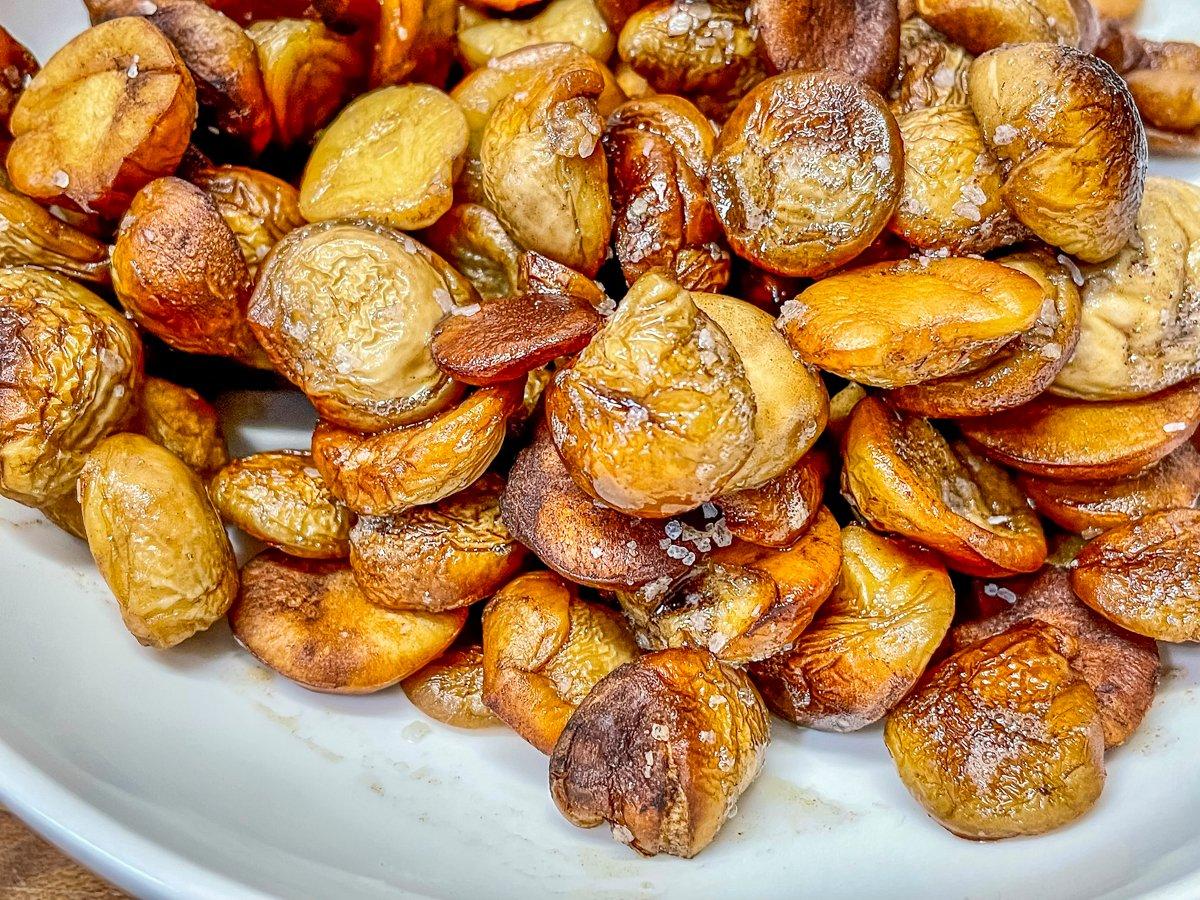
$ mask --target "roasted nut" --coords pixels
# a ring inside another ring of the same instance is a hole
[[[595,0],[552,0],[541,12],[528,19],[505,18],[487,21],[458,31],[458,51],[469,69],[487,66],[491,60],[520,49],[546,43],[571,42],[602,64],[609,59],[616,44],[616,37],[597,7]]]
[[[1007,412],[961,421],[960,426],[965,437],[990,457],[1006,465],[1034,475],[1070,481],[1101,481],[1133,475],[1159,461],[1188,440],[1200,423],[1200,382],[1187,382],[1154,395],[1136,400],[1087,402],[1042,395],[1030,403]]]
[[[958,652],[935,667],[886,719],[885,742],[906,787],[936,821],[958,836],[975,839],[995,839],[1048,832],[1077,818],[1093,806],[1104,785],[1104,736],[1095,693],[1069,666],[1068,658],[1074,655],[1074,640],[1039,622],[1028,622]]]
[[[32,265],[54,270],[76,279],[105,284],[109,281],[108,247],[105,243],[57,218],[37,203],[11,189],[4,172],[0,169],[0,266],[8,267]],[[0,67],[0,80],[4,77]]]
[[[244,25],[265,19],[277,18],[282,16],[299,17],[310,7],[311,0],[202,0],[207,4]],[[84,0],[89,6],[105,2],[105,0]]]
[[[564,265],[535,252],[523,251],[518,259],[518,276],[517,287],[519,292],[561,294],[574,298],[585,300],[598,309],[605,310],[609,313],[615,310],[615,303],[609,298],[601,284]]]
[[[1019,623],[1034,620],[1053,626],[1076,640],[1078,652],[1069,659],[1070,667],[1094,689],[1104,730],[1106,749],[1120,745],[1135,731],[1153,700],[1159,671],[1159,651],[1154,641],[1118,628],[1083,605],[1071,590],[1069,573],[1064,568],[1046,568],[1017,598],[1011,607],[983,620],[960,625],[951,632],[951,647],[959,650],[1005,631]]]
[[[731,533],[742,540],[761,546],[781,548],[791,547],[812,523],[819,510],[830,468],[826,454],[817,449],[804,455],[792,468],[759,486],[721,495],[716,500]]]
[[[1134,633],[1167,642],[1200,642],[1200,510],[1178,509],[1152,513],[1139,520],[1110,530],[1088,543],[1075,559],[1071,575],[1071,587],[1086,604],[1109,620]]]
[[[1090,52],[1099,37],[1099,20],[1089,0],[917,0],[917,10],[930,25],[975,54],[980,54],[1004,44],[1044,43],[1069,45]]]
[[[422,423],[366,435],[323,422],[314,431],[312,450],[316,465],[336,498],[361,515],[382,516],[398,514],[414,506],[433,503],[464,489],[480,477],[497,455],[505,437],[507,418],[522,406],[524,383],[520,381],[479,390],[457,405]]]
[[[975,454],[962,442],[951,444],[925,419],[894,411],[876,397],[867,397],[855,405],[844,440],[843,489],[868,523],[880,530],[899,534],[941,552],[949,567],[965,573],[994,577],[1037,570],[1045,560],[1047,549],[1042,528],[1023,496],[1003,470]]]
[[[195,84],[173,44],[143,17],[122,17],[86,30],[63,47],[32,80],[12,112],[10,127],[15,139],[7,156],[8,174],[21,192],[43,203],[64,203],[114,219],[123,213],[138,190],[158,176],[169,174],[178,165],[190,138],[197,112]]]
[[[302,389],[325,418],[349,428],[370,431],[416,422],[448,407],[462,390],[437,368],[429,352],[429,337],[439,320],[458,300],[471,304],[477,298],[469,284],[426,248],[396,230],[367,222],[346,220],[317,223],[292,232],[279,243],[264,264],[248,313],[251,327],[278,371]]]
[[[503,724],[483,703],[483,657],[481,645],[476,644],[454,648],[402,681],[402,687],[411,702],[424,714],[442,723],[461,728],[478,728]]]
[[[48,521],[75,537],[86,540],[86,530],[83,519],[82,507],[75,491],[71,491],[43,505],[39,510]]]
[[[856,405],[868,395],[866,390],[859,384],[851,382],[831,397],[828,427],[829,433],[840,443],[843,439],[852,413]]]
[[[241,589],[228,615],[235,638],[264,665],[311,690],[333,693],[360,694],[375,692],[400,682],[439,656],[455,639],[465,623],[466,610],[439,613],[388,610],[372,604],[361,591],[345,561],[300,559],[269,549],[248,562],[242,570]]]
[[[1142,8],[1143,0],[1091,0],[1092,4],[1101,18],[1129,19],[1136,15]]]
[[[1044,301],[1042,285],[1022,272],[983,260],[964,258],[942,258],[884,263],[860,267],[818,281],[783,307],[777,325],[804,361],[855,382],[881,387],[899,387],[928,381],[974,368],[1036,323]]]
[[[555,443],[580,487],[613,508],[636,515],[664,517],[695,508],[728,486],[751,455],[757,414],[752,385],[730,338],[697,304],[690,293],[652,272],[636,281],[615,314],[579,356],[573,367],[558,372],[544,403]]]
[[[435,252],[452,264],[475,288],[485,300],[505,298],[517,293],[519,259],[521,251],[492,211],[478,203],[461,203],[454,206],[421,234],[421,239]]]
[[[125,426],[133,414],[142,380],[142,346],[134,327],[96,295],[59,274],[36,268],[0,268],[0,494],[38,508],[72,491],[86,455],[108,434]]]
[[[138,413],[130,429],[144,435],[166,449],[199,474],[207,475],[229,463],[229,454],[217,411],[195,391],[155,377],[146,378],[140,397]]]
[[[1143,47],[1147,57],[1146,66],[1126,73],[1124,77],[1147,127],[1171,133],[1185,133],[1195,135],[1200,127],[1200,46],[1192,43],[1168,41],[1164,42],[1144,42]]]
[[[736,801],[759,773],[769,739],[769,719],[761,699],[744,673],[721,664],[707,652],[681,649],[648,654],[618,669],[596,686],[567,725],[550,759],[550,789],[559,811],[574,825],[589,828],[607,822],[615,838],[645,856],[663,852],[690,859],[706,847],[736,809]]]
[[[18,100],[26,85],[27,78],[32,78],[37,72],[39,67],[36,59],[28,49],[18,41],[4,28],[0,26],[0,134],[8,133],[9,119]]]
[[[954,588],[944,566],[931,554],[901,540],[879,536],[855,524],[841,531],[841,581],[792,649],[752,666],[751,675],[772,710],[794,724],[835,732],[859,730],[883,717],[917,682],[948,631],[955,608]]]
[[[164,648],[172,647],[210,626],[225,614],[238,590],[238,573],[232,547],[197,475],[175,456],[142,435],[118,434],[105,439],[88,455],[79,477],[79,493],[88,543],[100,571],[118,601],[126,627],[143,645]]]
[[[617,83],[628,99],[634,100],[657,96],[657,92],[650,86],[648,81],[631,67],[627,62],[621,61],[617,65],[613,73]]]
[[[960,46],[949,41],[920,17],[912,17],[902,23],[900,33],[900,50],[899,73],[890,93],[892,109],[898,116],[912,111],[942,106],[959,107],[968,105],[967,84],[969,69],[974,57]]]
[[[414,47],[424,21],[425,0],[375,0],[378,4],[377,38],[374,48],[370,77],[370,83],[372,87],[397,84],[410,74],[416,63],[414,56]]]
[[[990,51],[972,64],[969,79],[970,102],[986,139],[1007,170],[1003,198],[1018,219],[1041,239],[1087,262],[1102,262],[1117,253],[1131,238],[1143,193],[1147,155],[1144,129],[1129,91],[1108,65],[1088,54],[1069,47],[1050,44],[1023,44]],[[1044,106],[1046,96],[1057,98],[1052,110]]]
[[[236,238],[252,275],[256,275],[267,254],[287,233],[304,225],[305,221],[300,212],[298,192],[293,186],[265,172],[247,168],[223,165],[218,167],[205,167],[188,178],[211,197],[223,219]]]
[[[637,649],[620,615],[607,607],[579,599],[575,587],[549,572],[522,575],[498,591],[485,607],[483,615],[483,694],[486,705],[519,735],[545,754],[550,753],[572,713],[602,677],[637,655]]]
[[[880,97],[844,74],[826,72],[782,74],[766,81],[745,96],[723,127],[710,168],[709,195],[733,249],[752,263],[777,274],[814,277],[844,265],[867,248],[896,212],[901,192],[903,152],[898,125]]]
[[[360,517],[350,533],[350,564],[361,587],[371,600],[388,608],[439,611],[464,607],[486,598],[516,574],[525,558],[525,548],[510,535],[501,518],[500,498],[505,482],[496,474],[486,474],[468,488],[433,505],[421,506],[390,517]]]

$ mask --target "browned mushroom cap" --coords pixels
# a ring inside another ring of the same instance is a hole
[[[265,172],[237,166],[204,166],[188,178],[211,197],[225,222],[236,238],[252,274],[256,274],[269,251],[288,233],[307,224],[300,213],[298,192],[292,185]]]
[[[1071,575],[1072,588],[1081,599],[1104,617],[1133,632],[1167,642],[1200,642],[1200,510],[1178,509],[1153,513],[1139,520],[1106,532],[1086,545],[1076,558]]]
[[[432,226],[420,233],[421,239],[434,251],[451,263],[475,288],[484,299],[501,299],[517,293],[518,267],[521,251],[493,212],[485,206],[475,203],[458,203],[438,219]]]
[[[990,457],[1006,465],[1034,475],[1070,481],[1101,481],[1132,475],[1162,459],[1189,439],[1200,423],[1200,382],[1190,381],[1151,396],[1133,400],[1089,402],[1056,397],[1046,394],[1023,406],[995,415],[964,420],[959,424],[965,437]]]
[[[155,377],[146,378],[141,394],[137,417],[131,425],[131,429],[146,436],[178,457],[187,465],[202,475],[211,473],[228,463],[229,453],[219,417],[215,408],[195,391]]]
[[[925,20],[973,53],[980,54],[1002,45],[1041,42],[1069,45],[1090,52],[1094,47],[1099,35],[1099,19],[1089,0],[917,0],[917,9]]]
[[[903,22],[900,31],[900,49],[899,74],[889,94],[893,111],[898,115],[917,110],[941,106],[958,107],[968,106],[967,89],[968,72],[974,57],[959,45],[953,43],[917,15]]]
[[[819,511],[831,465],[827,454],[818,448],[807,453],[790,469],[758,487],[744,489],[719,496],[715,501],[724,515],[728,529],[737,538],[761,546],[783,548],[791,546],[811,524]]]
[[[1021,44],[992,50],[972,63],[969,79],[970,101],[988,143],[1008,169],[1002,194],[1010,209],[1036,236],[1087,262],[1102,262],[1117,253],[1131,237],[1143,193],[1147,156],[1145,132],[1128,88],[1108,65],[1087,53],[1056,44]],[[1052,112],[1044,106],[1047,95],[1058,98]]]
[[[933,554],[901,540],[880,536],[853,524],[842,531],[841,581],[792,649],[754,665],[750,672],[772,711],[796,724],[834,732],[855,731],[878,720],[902,698],[919,678],[945,636],[955,612],[955,594],[948,573]]]
[[[709,195],[732,247],[752,263],[779,274],[812,277],[828,272],[857,257],[882,231],[895,212],[900,199],[903,153],[898,125],[880,96],[844,74],[823,72],[781,74],[762,83],[741,101],[722,130],[710,168]]]
[[[704,849],[736,809],[736,801],[759,773],[769,739],[769,720],[765,706],[745,674],[722,664],[704,650],[674,649],[648,654],[618,669],[596,686],[567,725],[550,760],[550,790],[559,811],[575,825],[586,828],[608,823],[615,838],[645,856],[663,852],[690,859]]]
[[[32,78],[37,72],[39,67],[36,59],[30,51],[1,26],[0,29],[0,134],[7,132],[9,119],[18,99],[25,88],[27,78]]]
[[[500,719],[483,703],[483,652],[479,644],[454,648],[402,681],[402,688],[414,706],[426,715],[442,723],[461,728],[479,728],[502,724]]]
[[[438,611],[464,607],[489,596],[517,572],[525,558],[525,548],[509,533],[500,515],[500,498],[505,482],[496,474],[485,474],[470,487],[433,505],[421,506],[391,517],[360,517],[350,534],[350,562],[358,582],[373,601],[388,608]]]
[[[55,270],[78,280],[107,284],[110,279],[107,245],[93,236],[62,221],[33,200],[15,191],[0,167],[0,266],[10,267],[28,265]],[[5,75],[0,67],[0,84]]]
[[[1156,642],[1115,626],[1083,605],[1071,590],[1069,571],[1051,566],[1044,570],[1008,609],[982,620],[959,625],[951,632],[951,647],[959,650],[1007,630],[1018,623],[1035,620],[1051,625],[1077,641],[1078,653],[1069,659],[1071,668],[1091,686],[1095,692],[1104,731],[1106,749],[1120,745],[1136,730],[1153,700],[1158,678],[1159,652]]]
[[[1047,549],[1042,527],[1019,490],[1003,470],[975,454],[962,442],[949,443],[927,420],[895,411],[876,397],[867,397],[855,405],[844,440],[843,488],[860,513],[874,528],[903,535],[942,553],[949,567],[970,574],[997,576],[1037,570],[1045,560]]]
[[[994,839],[1042,833],[1058,828],[1085,813],[1097,800],[1105,782],[1103,728],[1094,691],[1070,669],[1068,658],[1074,654],[1074,641],[1056,629],[1032,620],[954,654],[929,672],[914,691],[888,716],[884,738],[904,784],[929,814],[952,833],[971,839]]]
[[[579,599],[575,587],[549,572],[522,575],[494,594],[483,613],[483,694],[486,705],[524,739],[548,755],[571,715],[600,679],[637,655],[637,648],[621,616],[610,608]]]
[[[162,33],[142,17],[124,17],[90,28],[66,44],[33,79],[13,110],[9,126],[15,138],[6,158],[10,178],[20,191],[44,203],[59,202],[114,218],[124,212],[136,191],[149,182],[176,169],[188,143],[197,113],[195,85],[176,49]]]
[[[466,610],[437,613],[418,611],[391,611],[372,604],[359,588],[349,567],[342,561],[300,559],[272,549],[252,558],[242,569],[240,594],[228,613],[235,638],[264,665],[311,690],[333,693],[361,694],[375,692],[395,684],[439,656],[455,639],[466,621]]]

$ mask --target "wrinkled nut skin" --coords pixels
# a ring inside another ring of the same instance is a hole
[[[551,0],[541,12],[532,17],[520,20],[508,18],[486,19],[477,24],[459,29],[457,38],[459,55],[469,69],[486,66],[494,59],[524,48],[541,44],[568,41],[577,45],[600,63],[606,63],[616,46],[616,36],[598,8],[595,0]]]
[[[769,718],[765,707],[746,674],[722,664],[704,650],[673,649],[645,655],[613,672],[594,689],[567,725],[550,759],[550,791],[558,810],[573,824],[588,828],[608,822],[615,838],[645,856],[665,853],[690,859],[705,849],[735,810],[737,800],[761,770],[769,737]]]
[[[812,523],[820,508],[831,467],[827,454],[818,449],[807,453],[790,469],[759,486],[720,495],[716,501],[732,534],[740,539],[757,545],[782,549],[793,545]]]
[[[888,717],[883,737],[903,782],[924,809],[945,828],[964,838],[988,840],[1043,833],[1065,825],[1090,809],[1101,792],[1105,779],[1103,730],[1094,691],[1072,671],[1067,658],[1075,653],[1071,638],[1039,622],[1028,622],[956,653],[931,670],[914,691]]]
[[[505,482],[497,475],[488,473],[461,492],[432,505],[421,506],[390,517],[360,517],[350,532],[350,564],[360,585],[371,601],[388,608],[440,611],[467,606],[489,596],[517,573],[526,557],[525,549],[509,532],[501,518],[500,498]]]
[[[921,18],[915,16],[903,22],[900,32],[900,51],[899,74],[889,93],[891,108],[897,116],[918,110],[939,107],[969,107],[967,84],[969,70],[974,57],[960,46],[948,40]]]
[[[238,166],[207,166],[189,176],[190,181],[207,193],[236,239],[252,275],[256,276],[263,261],[271,249],[288,233],[307,224],[299,209],[299,195],[297,189],[281,179],[262,171]]]
[[[33,265],[59,272],[77,280],[106,284],[110,281],[108,248],[105,243],[57,218],[36,202],[10,188],[4,172],[0,169],[0,266],[9,267]],[[0,67],[0,80],[5,75]]]
[[[197,114],[196,87],[174,45],[143,17],[123,17],[88,29],[65,45],[33,79],[13,110],[9,126],[15,139],[7,155],[8,174],[19,191],[43,203],[59,203],[112,218],[121,216],[140,187],[175,170],[188,144]]]
[[[523,251],[518,258],[518,291],[528,293],[539,293],[562,294],[574,298],[585,300],[598,309],[606,305],[608,300],[604,287],[599,283],[564,265],[532,251]]]
[[[426,715],[444,724],[460,728],[478,728],[501,725],[501,721],[483,703],[483,656],[481,646],[477,644],[453,648],[401,682],[404,692],[416,708]]]
[[[169,649],[210,626],[225,614],[238,591],[238,571],[231,544],[198,476],[175,456],[142,435],[118,434],[105,439],[89,454],[80,474],[78,487],[88,544],[102,576],[116,597],[127,629],[145,646]]]
[[[938,551],[951,569],[992,578],[1038,570],[1047,556],[1046,540],[1039,521],[1005,471],[971,452],[964,443],[949,444],[927,420],[895,411],[877,397],[866,397],[854,406],[843,441],[843,489],[861,516],[876,529],[901,535]]]
[[[965,258],[910,260],[859,267],[818,281],[784,306],[777,324],[793,348],[808,363],[858,383],[891,388],[920,383],[959,372],[979,364],[1036,323],[1044,301],[1042,286],[1022,272],[985,260]]]
[[[31,52],[18,41],[4,28],[0,27],[0,134],[8,133],[8,123],[14,107],[25,87],[26,77],[32,78],[37,72],[39,68],[37,61]]]
[[[387,610],[368,602],[344,561],[302,559],[271,549],[253,558],[242,568],[240,593],[229,611],[229,622],[236,639],[264,665],[308,689],[325,693],[366,694],[388,688],[424,667],[453,643],[466,621],[466,610],[438,613]]]
[[[494,213],[484,205],[469,202],[454,205],[431,226],[420,233],[420,237],[433,251],[443,257],[465,277],[485,300],[503,299],[517,293],[518,267],[521,251]]]
[[[570,368],[558,371],[544,402],[554,441],[573,478],[588,493],[617,510],[636,515],[661,518],[695,508],[728,485],[749,457],[754,443],[755,404],[753,390],[740,357],[723,329],[697,306],[690,293],[653,272],[634,284],[618,309]]]
[[[107,435],[125,426],[133,415],[142,381],[143,349],[135,329],[119,313],[90,291],[58,274],[34,268],[0,268],[0,494],[30,506],[41,507],[72,491],[86,455]]]
[[[445,409],[459,397],[462,389],[436,367],[429,350],[429,337],[441,317],[461,298],[470,303],[477,299],[472,288],[429,250],[397,230],[365,221],[339,220],[314,224],[288,234],[266,258],[248,310],[250,325],[278,372],[302,389],[325,419],[349,428],[371,432],[419,421]]]
[[[708,193],[733,250],[754,264],[780,275],[816,277],[846,264],[871,244],[895,213],[900,199],[903,161],[902,141],[897,123],[880,96],[844,74],[794,72],[768,79],[746,95],[730,116],[720,134],[710,168]]]
[[[132,431],[142,434],[166,449],[199,474],[206,475],[214,472],[229,463],[229,453],[219,417],[215,408],[195,391],[156,377],[148,377],[142,387],[137,415],[130,427]]]
[[[1131,95],[1119,76],[1104,62],[1079,50],[1054,44],[1022,44],[989,51],[972,63],[969,78],[970,103],[986,139],[1007,170],[1003,198],[1018,219],[1041,239],[1086,262],[1100,263],[1117,253],[1132,236],[1143,194],[1148,153],[1145,132]],[[1059,98],[1052,109],[1045,107],[1046,96]]]
[[[901,540],[879,536],[856,524],[842,530],[842,569],[840,582],[792,649],[752,666],[750,672],[770,709],[793,724],[844,733],[860,729],[882,718],[917,682],[948,631],[955,609],[954,589],[945,567],[930,553]]]
[[[1175,643],[1200,641],[1200,510],[1178,509],[1154,513],[1132,523],[1109,530],[1086,545],[1076,558],[1071,575],[1071,587],[1085,603],[1105,618],[1130,631],[1158,640]]]
[[[917,10],[930,25],[975,54],[981,54],[1004,44],[1047,43],[1068,45],[1090,52],[1098,39],[1100,28],[1098,16],[1089,0],[917,0]]]
[[[520,576],[498,591],[485,607],[483,615],[483,697],[487,707],[519,735],[546,755],[552,752],[562,730],[576,708],[606,674],[637,656],[638,650],[620,614],[607,607],[579,599],[575,587],[552,573],[538,572]]]
[[[1106,749],[1120,745],[1136,730],[1153,701],[1159,675],[1159,651],[1155,641],[1117,627],[1082,604],[1071,590],[1069,572],[1063,568],[1051,567],[1046,569],[1021,593],[1011,607],[987,618],[959,625],[951,632],[950,643],[953,650],[960,650],[1005,631],[1019,623],[1035,620],[1053,626],[1077,641],[1078,652],[1069,659],[1070,666],[1095,692],[1104,731]]]

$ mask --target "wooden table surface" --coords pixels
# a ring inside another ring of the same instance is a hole
[[[34,834],[7,812],[0,810],[0,900],[116,900],[126,896],[80,867]]]

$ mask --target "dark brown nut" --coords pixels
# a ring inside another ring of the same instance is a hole
[[[192,174],[189,179],[208,194],[237,240],[252,275],[256,275],[267,254],[286,234],[307,224],[300,212],[298,191],[290,184],[265,172],[237,166],[206,167]]]
[[[618,49],[620,58],[646,79],[657,93],[682,95],[695,102],[705,114],[719,120],[724,119],[748,91],[764,79],[768,73],[759,52],[746,0],[713,0],[695,4],[688,0],[656,0],[644,6],[628,18],[620,34]]]
[[[790,649],[837,583],[841,564],[841,547],[837,524],[830,512],[822,506],[809,529],[789,549],[764,548],[738,541],[729,543],[722,519],[703,533],[673,519],[666,527],[666,537],[687,553],[685,564],[694,555],[688,545],[705,552],[716,542],[710,554],[673,583],[664,577],[633,592],[616,594],[642,645],[652,649],[689,647],[707,650],[723,662],[739,665],[768,658]]]
[[[390,517],[360,517],[350,533],[350,564],[361,587],[371,600],[388,608],[439,611],[464,607],[486,598],[515,575],[525,559],[525,548],[510,534],[501,518],[500,498],[505,482],[496,474],[486,474],[468,488],[433,505],[421,506]]]
[[[884,737],[902,781],[927,812],[950,832],[971,839],[994,839],[1043,833],[1062,826],[1084,814],[1097,800],[1105,781],[1103,728],[1094,691],[1072,671],[1067,658],[1074,655],[1074,641],[1055,629],[1038,622],[1028,622],[952,655],[929,672],[914,691],[888,716]]]
[[[142,381],[142,346],[135,329],[119,313],[90,291],[58,274],[37,268],[0,268],[0,494],[27,505],[40,507],[72,491],[86,455],[108,434],[125,426],[133,415]]]
[[[917,10],[930,25],[975,54],[981,54],[1004,44],[1045,43],[1069,45],[1090,52],[1094,47],[1099,36],[1099,20],[1089,0],[917,0]]]
[[[1087,402],[1044,395],[1019,408],[989,416],[963,420],[960,424],[963,435],[985,454],[1003,464],[1034,475],[1069,481],[1102,481],[1134,475],[1167,456],[1190,438],[1200,423],[1200,382],[1186,382],[1152,396],[1133,400]]]
[[[811,524],[820,509],[826,482],[831,467],[826,453],[812,449],[788,470],[756,488],[748,488],[719,496],[715,501],[724,515],[729,531],[739,539],[764,547],[785,548],[795,543]]]
[[[371,603],[361,591],[345,561],[294,558],[276,550],[268,550],[248,561],[241,573],[241,589],[228,615],[235,638],[264,665],[311,690],[330,693],[365,694],[388,688],[427,665],[451,645],[465,624],[466,609],[442,613],[388,610]]]
[[[278,244],[264,264],[248,311],[250,325],[278,371],[304,391],[324,418],[348,428],[370,431],[416,422],[449,407],[461,393],[461,388],[435,366],[428,343],[436,323],[460,300],[472,305],[477,297],[465,281],[426,248],[400,232],[364,221],[347,220],[317,223],[292,232]]]
[[[605,310],[610,313],[615,309],[615,303],[608,297],[602,285],[566,266],[535,252],[523,251],[518,259],[518,276],[517,287],[519,292],[561,294],[586,301],[598,309]]]
[[[955,610],[955,591],[945,568],[934,555],[902,540],[879,536],[858,525],[850,525],[841,534],[842,557],[840,582],[792,649],[752,666],[751,674],[772,711],[794,724],[827,731],[846,732],[860,729],[882,718],[917,682],[948,631]]]
[[[361,434],[323,421],[314,432],[312,450],[316,465],[335,496],[358,514],[373,516],[395,515],[415,506],[434,503],[463,489],[478,479],[497,456],[505,436],[507,419],[521,407],[525,385],[520,381],[479,390],[457,405],[424,422],[373,434]]]
[[[648,856],[662,852],[690,859],[703,850],[736,810],[736,801],[760,772],[769,740],[769,717],[760,697],[744,673],[724,665],[705,651],[674,649],[646,655],[618,669],[596,686],[567,725],[550,760],[550,792],[560,812],[573,824],[587,829],[607,822],[617,840]]]
[[[439,87],[445,85],[458,60],[455,52],[457,36],[460,26],[460,11],[465,7],[457,0],[419,0],[418,5],[422,6],[421,23],[407,57],[412,67],[407,76],[410,81],[429,83]],[[392,1],[386,0],[385,8]],[[413,0],[401,0],[402,4]]]
[[[309,8],[312,0],[203,0],[207,4],[244,25],[257,21],[282,17],[301,17]],[[85,4],[89,6],[105,2],[105,0],[85,0]]]
[[[764,54],[775,71],[807,70],[832,70],[851,75],[882,94],[891,87],[898,68],[900,22],[898,4],[893,0],[750,0],[750,10]]]
[[[975,58],[960,46],[951,42],[931,27],[921,17],[912,17],[903,22],[900,32],[900,51],[899,74],[889,94],[893,111],[899,115],[917,110],[944,106],[955,107],[968,106],[967,83],[969,68]]]
[[[557,373],[545,400],[547,417],[558,449],[579,486],[609,506],[634,515],[666,517],[695,508],[720,493],[739,472],[753,451],[756,408],[753,390],[741,359],[725,331],[698,307],[691,294],[653,272],[635,282],[616,313],[579,356],[573,366]]]
[[[896,407],[934,418],[979,416],[1014,408],[1031,401],[1047,389],[1075,350],[1080,330],[1081,304],[1079,291],[1073,279],[1073,263],[1058,260],[1049,252],[1030,251],[1011,255],[998,260],[1002,265],[1027,275],[1041,285],[1044,300],[1035,324],[1007,345],[979,370],[896,389],[888,393],[888,401]]]
[[[75,279],[103,284],[109,283],[108,247],[105,243],[57,218],[33,200],[11,189],[4,172],[0,169],[0,266],[9,267],[32,265],[54,270]],[[0,80],[4,77],[0,67]]]
[[[424,714],[444,724],[462,728],[479,728],[503,724],[483,703],[483,655],[481,645],[475,644],[452,649],[402,681],[402,687],[409,700]]]
[[[486,66],[494,59],[524,48],[546,43],[571,42],[602,64],[609,59],[616,45],[616,36],[593,0],[551,0],[541,12],[527,19],[500,18],[483,22],[460,30],[457,36],[459,54],[469,69]]]
[[[609,117],[604,143],[610,167],[610,188],[615,214],[615,252],[628,285],[652,269],[663,269],[689,290],[721,291],[729,280],[730,262],[716,215],[707,197],[705,186],[716,137],[713,126],[694,105],[681,97],[664,95],[626,102]]]
[[[103,440],[88,456],[79,477],[79,495],[88,542],[100,572],[118,601],[126,627],[143,645],[164,648],[175,646],[223,617],[238,591],[237,565],[229,539],[196,474],[175,456],[142,435],[118,434]]]
[[[175,170],[188,144],[197,113],[195,85],[176,49],[160,31],[141,17],[124,17],[90,28],[67,43],[33,79],[13,110],[9,126],[15,139],[7,155],[8,174],[21,192],[43,203],[63,203],[111,218],[121,216],[138,190],[157,177]]]
[[[153,181],[138,192],[120,226],[112,254],[112,283],[123,308],[137,323],[173,347],[187,352],[227,356],[250,363],[263,355],[246,320],[246,308],[255,284],[237,241],[220,214],[214,201],[201,189],[173,176]]]
[[[142,388],[137,416],[130,429],[144,435],[166,449],[199,474],[204,475],[211,474],[229,462],[229,454],[217,410],[195,391],[155,377],[148,377]]]
[[[621,616],[611,608],[579,599],[575,587],[552,573],[541,572],[522,575],[498,591],[488,603],[483,612],[483,695],[486,705],[525,740],[548,755],[573,712],[603,676],[637,656],[637,648]]]
[[[1110,530],[1088,543],[1076,557],[1071,575],[1072,588],[1085,603],[1107,619],[1134,633],[1167,642],[1200,642],[1200,510],[1178,509],[1153,513],[1139,520]]]
[[[575,354],[585,347],[600,327],[602,318],[589,302],[561,294],[536,294],[521,293],[501,299],[489,300],[449,315],[434,330],[430,345],[433,358],[441,370],[462,383],[487,386],[516,379],[561,357]]]
[[[747,263],[735,257],[735,262],[732,287],[729,292],[766,311],[775,313],[782,304],[791,299],[807,285],[807,280],[778,275]]]
[[[1131,238],[1143,194],[1147,156],[1145,133],[1129,90],[1107,64],[1080,50],[1055,44],[1023,44],[992,50],[972,63],[969,79],[970,102],[986,139],[1007,170],[1003,198],[1018,219],[1044,241],[1088,262],[1102,262],[1117,253]],[[1048,110],[1043,100],[1049,95],[1058,98],[1053,110]]]
[[[448,261],[470,282],[485,300],[501,299],[517,293],[519,260],[521,251],[492,211],[485,206],[475,203],[460,203],[455,205],[432,225],[421,233],[420,237],[430,248]]]
[[[777,325],[804,361],[857,383],[890,388],[921,383],[976,367],[1037,322],[1044,300],[1042,285],[1024,273],[986,260],[967,258],[922,259],[861,266],[816,282],[782,308]]]
[[[723,127],[710,168],[709,195],[733,249],[753,264],[782,275],[816,277],[846,264],[866,249],[896,212],[901,194],[903,154],[900,130],[881,97],[844,74],[828,73],[786,73],[763,82],[743,99]]]
[[[1154,641],[1118,628],[1086,607],[1071,590],[1069,572],[1052,566],[1046,569],[1020,594],[1012,606],[983,620],[960,625],[951,632],[951,647],[959,650],[1003,632],[1020,623],[1035,620],[1051,625],[1076,640],[1078,651],[1069,661],[1071,667],[1095,692],[1104,731],[1106,749],[1120,745],[1137,729],[1154,698],[1159,669],[1159,650]]]
[[[1083,268],[1083,312],[1079,347],[1054,382],[1055,393],[1087,399],[1121,399],[1152,394],[1200,372],[1200,303],[1195,299],[1200,287],[1200,187],[1168,178],[1149,178],[1133,241],[1105,264]]]
[[[0,134],[7,133],[9,120],[15,106],[29,79],[35,75],[39,68],[37,61],[31,52],[5,29],[0,26]]]
[[[1200,44],[1169,41],[1165,42],[1145,42],[1144,49],[1148,57],[1146,67],[1125,73],[1125,78],[1146,126],[1172,133],[1196,134],[1200,126]]]
[[[894,411],[878,398],[867,397],[855,405],[844,440],[843,489],[866,521],[878,530],[900,534],[941,553],[950,568],[969,574],[996,577],[1037,570],[1046,559],[1047,547],[1041,524],[1005,471],[974,454],[963,442],[950,443],[925,419]]]

